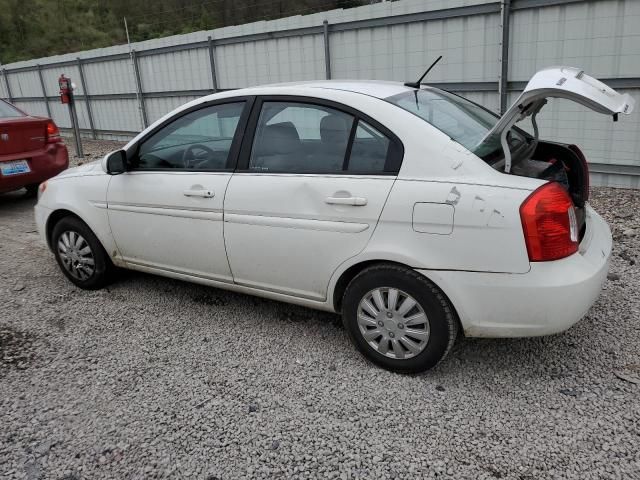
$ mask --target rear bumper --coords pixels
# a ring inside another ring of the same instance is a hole
[[[31,152],[19,157],[28,159],[29,165],[31,172],[23,174],[7,176],[0,175],[0,193],[17,190],[28,185],[38,184],[58,174],[67,168],[69,164],[68,151],[65,145],[61,143],[55,143],[47,146],[44,150],[38,151],[35,155]],[[10,158],[4,158],[0,155],[0,162],[6,160],[15,160],[16,155],[11,155]]]
[[[448,296],[458,313],[466,336],[475,337],[521,337],[546,335],[564,331],[581,319],[597,299],[607,275],[612,245],[612,238],[608,224],[590,207],[586,208],[586,231],[578,253],[564,259],[550,262],[533,262],[529,272],[521,274],[481,273],[471,272],[418,270],[439,286]]]

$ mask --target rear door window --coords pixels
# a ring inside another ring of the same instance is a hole
[[[269,173],[300,173],[319,174],[326,173],[379,174],[394,174],[398,172],[402,159],[402,146],[398,140],[393,139],[356,115],[329,106],[301,102],[265,101],[262,106],[257,123],[248,164],[249,171]]]
[[[286,172],[309,173],[339,172],[343,170],[350,134],[354,120],[353,116],[325,106],[290,102],[265,102],[259,118],[249,164],[249,170],[261,172]]]

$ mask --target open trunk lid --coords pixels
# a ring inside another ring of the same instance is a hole
[[[612,116],[615,122],[619,114],[629,114],[634,110],[635,101],[630,95],[617,92],[598,80],[585,74],[582,70],[572,67],[551,67],[537,72],[530,80],[521,94],[506,112],[491,128],[473,150],[485,159],[481,152],[491,151],[503,157],[490,164],[495,168],[500,169],[507,173],[557,182],[567,190],[576,208],[575,212],[581,238],[584,231],[584,208],[589,196],[589,173],[586,159],[577,146],[540,140],[536,120],[537,115],[547,102],[547,98],[560,98],[570,100],[583,105],[596,112]],[[534,132],[533,138],[525,138],[516,129],[512,129],[516,123],[530,116]],[[521,141],[513,141],[519,137]]]
[[[599,113],[612,115],[616,121],[618,113],[629,114],[634,110],[635,100],[628,94],[620,94],[600,81],[586,74],[578,68],[562,66],[563,67],[550,67],[539,71],[530,80],[521,94],[500,119],[478,144],[484,143],[493,138],[500,137],[502,133],[510,128],[517,122],[531,115],[535,115],[544,106],[547,98],[564,98],[581,104]]]

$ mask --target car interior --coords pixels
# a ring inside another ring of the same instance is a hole
[[[354,117],[350,115],[327,108],[310,105],[302,115],[287,111],[287,109],[301,109],[284,103],[265,107],[259,120],[249,165],[250,170],[268,172],[299,172],[303,173],[338,172],[344,169]],[[360,120],[348,160],[348,171],[383,172],[390,141],[383,135]]]
[[[366,173],[382,173],[389,153],[390,142],[387,137],[363,121],[359,119],[350,150],[349,143],[355,119],[352,115],[331,108],[310,104],[279,102],[265,102],[258,121],[249,164],[249,170],[260,172],[280,172],[315,173],[348,171]],[[189,113],[163,128],[141,143],[135,156],[132,160],[132,166],[137,169],[177,169],[222,170],[226,168],[229,153],[242,108],[242,104],[229,104],[209,107]]]

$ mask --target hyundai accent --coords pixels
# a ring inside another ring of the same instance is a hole
[[[435,366],[451,348],[459,332],[469,337],[519,337],[551,334],[565,330],[581,318],[597,298],[607,273],[612,241],[608,225],[589,205],[588,164],[578,146],[539,139],[536,116],[550,97],[574,102],[611,117],[631,113],[635,101],[573,67],[554,67],[536,73],[511,108],[500,117],[459,96],[427,85],[372,81],[315,81],[256,87],[214,94],[187,103],[155,122],[126,145],[100,161],[73,168],[42,184],[35,212],[39,231],[67,278],[82,289],[97,289],[109,282],[117,266],[339,313],[354,345],[373,363],[398,372],[419,372]],[[533,134],[514,125],[527,117],[531,122]]]

